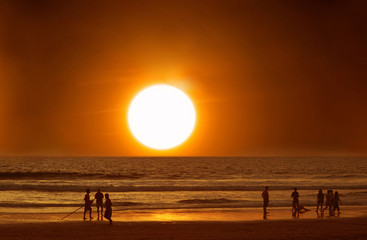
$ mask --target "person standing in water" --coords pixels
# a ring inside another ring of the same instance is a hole
[[[262,193],[263,203],[263,207],[264,215],[265,217],[267,213],[268,215],[267,208],[269,203],[269,199],[268,186],[266,186],[264,191]]]
[[[90,219],[90,220],[94,219],[92,217],[92,211],[91,206],[94,200],[90,200],[90,190],[88,189],[87,188],[86,193],[84,199],[85,203],[84,210],[84,215],[83,220],[86,220],[86,217],[85,216],[87,211],[89,211]]]
[[[293,198],[292,207],[292,211],[295,215],[296,212],[299,212],[299,193],[297,192],[297,188],[294,188],[294,191],[291,196]]]
[[[322,189],[319,189],[319,192],[317,196],[317,207],[316,211],[317,213],[320,206],[320,208],[321,214],[323,211],[324,195],[322,192]]]
[[[111,220],[112,214],[112,203],[109,197],[109,195],[107,192],[105,195],[105,212],[104,217],[109,220],[110,224],[112,224],[112,218]]]
[[[101,193],[100,189],[98,189],[96,194],[95,195],[96,203],[97,211],[98,221],[101,215],[101,219],[102,221],[103,219],[103,197],[104,199],[103,193]],[[101,208],[101,214],[100,216],[99,213],[99,208]]]

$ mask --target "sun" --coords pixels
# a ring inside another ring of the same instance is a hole
[[[132,133],[137,140],[144,145],[150,148],[160,150],[171,149],[183,143],[191,134],[195,126],[196,118],[196,114],[194,106],[191,100],[184,92],[177,88],[169,85],[162,84],[160,85],[155,85],[144,89],[137,94],[132,101],[129,107],[128,114],[128,124]]]

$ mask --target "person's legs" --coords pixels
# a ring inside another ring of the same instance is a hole
[[[334,205],[333,210],[335,213],[335,210],[339,210],[337,211],[340,212],[339,205]]]
[[[331,204],[329,207],[329,216],[333,216],[334,214],[333,215],[334,211],[333,213],[333,208]]]
[[[90,215],[90,219],[94,219],[92,217],[92,209],[90,207],[89,211]]]
[[[324,209],[322,210],[323,212],[328,208],[328,204],[326,204]]]
[[[84,213],[83,220],[87,219],[85,217],[87,209],[85,207],[84,209]]]
[[[263,207],[264,214],[267,214],[267,208],[268,204],[266,200],[265,202],[264,200]]]
[[[100,205],[101,209],[101,220],[103,220],[103,203]]]
[[[112,209],[106,209],[105,212],[105,217],[108,221],[109,219],[110,224],[112,224],[112,218],[111,220],[112,214]]]

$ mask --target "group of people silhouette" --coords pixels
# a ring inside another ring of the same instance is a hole
[[[339,216],[340,212],[339,202],[342,203],[339,197],[339,194],[336,190],[334,195],[333,190],[328,190],[326,196],[324,194],[320,188],[317,197],[317,206],[316,211],[319,215],[319,206],[320,208],[320,214],[323,215],[323,214],[326,209],[329,209],[329,216],[334,216],[336,209],[338,212]],[[311,210],[305,208],[304,206],[299,204],[299,194],[296,187],[294,190],[291,195],[292,200],[293,198],[292,205],[292,215],[295,216],[299,216],[300,211],[301,212],[309,211]],[[267,208],[269,204],[269,197],[268,186],[266,186],[264,191],[262,192],[263,204],[264,217],[265,219],[268,212],[267,213]],[[325,208],[323,208],[324,202],[325,204]]]
[[[330,216],[334,216],[336,209],[338,212],[338,216],[340,213],[339,201],[341,203],[343,202],[340,200],[338,190],[337,192],[336,190],[334,195],[333,190],[328,190],[326,196],[323,194],[322,189],[319,189],[319,191],[317,199],[317,207],[316,211],[317,213],[320,206],[320,212],[322,213],[327,209],[329,210],[329,214]],[[325,202],[325,208],[323,208],[323,206],[324,202]],[[326,200],[324,201],[324,198],[326,198]]]
[[[98,189],[93,200],[90,199],[90,191],[91,190],[87,189],[84,199],[85,202],[83,220],[86,220],[86,214],[89,210],[89,216],[91,221],[93,219],[92,214],[92,204],[96,199],[97,214],[98,220],[103,220],[103,217],[109,220],[110,224],[112,224],[112,203],[109,197],[108,193],[104,194]],[[319,215],[319,208],[321,216],[327,208],[329,211],[329,216],[334,216],[336,209],[339,216],[340,212],[339,202],[342,203],[339,197],[339,194],[336,190],[334,194],[332,189],[328,190],[326,196],[324,194],[320,188],[317,197],[317,206],[316,211]],[[292,216],[299,216],[300,212],[310,211],[310,210],[299,204],[299,194],[296,187],[291,195],[292,200]],[[264,220],[268,213],[267,208],[269,204],[269,189],[267,185],[262,193],[263,202]],[[103,198],[105,198],[105,202],[103,204]],[[325,208],[323,208],[324,202],[325,204]],[[104,214],[102,213],[105,208]]]
[[[89,210],[90,221],[91,220],[93,219],[92,214],[92,204],[96,199],[97,215],[97,219],[99,220],[103,220],[103,217],[109,220],[110,224],[112,224],[112,218],[111,220],[112,214],[112,203],[109,197],[109,194],[107,193],[103,195],[103,193],[98,189],[94,199],[92,201],[90,198],[90,190],[88,189],[87,188],[86,193],[84,199],[85,204],[84,207],[84,211],[83,220],[86,220],[86,214]],[[105,198],[105,202],[103,205],[103,198]],[[103,210],[105,207],[105,211],[103,215]]]

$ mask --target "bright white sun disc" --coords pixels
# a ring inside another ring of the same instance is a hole
[[[147,88],[138,93],[132,101],[128,111],[128,124],[132,133],[137,140],[143,144],[151,148],[160,150],[173,148],[184,142],[191,134],[194,128],[196,120],[196,115],[194,105],[188,96],[183,91],[169,85],[157,85]]]

